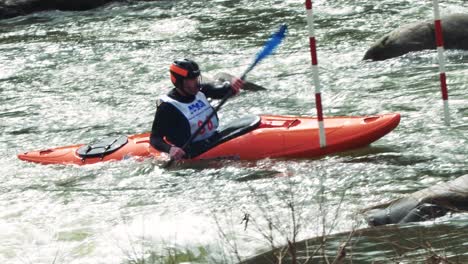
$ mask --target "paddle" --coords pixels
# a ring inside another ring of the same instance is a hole
[[[272,35],[270,39],[266,42],[261,51],[257,53],[254,60],[244,72],[239,79],[244,80],[247,74],[261,61],[269,55],[272,54],[276,47],[280,46],[279,45],[285,37],[287,26],[286,24],[283,24],[277,32]],[[187,147],[192,143],[194,139],[209,121],[232,95],[232,90],[230,90],[222,99],[218,105],[214,109],[212,112],[191,136],[187,141],[182,147],[185,152]],[[162,168],[167,168],[171,166],[175,159],[171,158]]]

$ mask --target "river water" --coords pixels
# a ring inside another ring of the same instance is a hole
[[[197,262],[230,263],[253,256],[270,248],[270,226],[273,245],[282,245],[292,238],[293,221],[289,204],[294,204],[298,240],[316,237],[324,232],[339,233],[367,227],[360,209],[466,174],[468,154],[468,52],[449,50],[446,54],[452,126],[444,126],[436,55],[434,51],[418,52],[381,62],[362,62],[361,58],[369,46],[384,34],[401,25],[420,20],[433,19],[431,1],[317,1],[315,14],[324,114],[329,116],[358,115],[398,112],[402,115],[401,123],[395,130],[369,147],[351,152],[314,159],[292,160],[262,160],[255,162],[232,162],[162,169],[161,162],[128,160],[87,166],[46,166],[22,162],[15,155],[23,151],[88,142],[114,135],[143,133],[150,130],[157,97],[169,90],[168,65],[176,58],[194,58],[208,76],[222,71],[240,75],[268,37],[282,23],[289,24],[288,36],[280,48],[251,72],[247,79],[268,89],[260,92],[244,92],[229,101],[218,115],[224,123],[246,114],[315,115],[312,79],[304,5],[302,1],[282,1],[218,0],[214,1],[162,1],[112,5],[86,12],[46,12],[0,21],[0,263],[133,263],[144,260],[162,264],[176,256],[178,262],[189,260]],[[447,217],[413,226],[443,226],[453,243],[438,249],[450,256],[466,257],[467,240],[456,232],[468,217],[462,214]],[[445,0],[441,7],[442,14],[468,12],[466,2]],[[371,240],[363,260],[383,259],[384,250]],[[246,214],[251,215],[247,228],[242,220]],[[408,260],[418,254],[409,252]],[[433,243],[438,237],[427,237]]]

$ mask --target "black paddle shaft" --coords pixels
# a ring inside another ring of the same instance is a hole
[[[211,119],[218,111],[221,107],[228,99],[228,98],[232,96],[232,90],[229,90],[225,96],[224,96],[220,102],[213,110],[210,114],[198,128],[190,137],[187,141],[182,147],[183,150],[186,151],[186,148],[192,143],[194,139],[207,124]]]

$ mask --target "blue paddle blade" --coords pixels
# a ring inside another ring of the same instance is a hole
[[[254,63],[255,64],[256,64],[261,60],[267,56],[273,53],[273,52],[279,45],[285,37],[287,26],[286,24],[283,24],[277,32],[273,34],[269,40],[265,44],[263,49],[256,55],[256,59]]]
[[[258,63],[269,55],[273,53],[273,52],[279,45],[285,37],[285,36],[287,29],[287,25],[283,24],[277,32],[272,35],[270,39],[266,42],[262,50],[256,54],[255,60],[254,61],[242,75],[240,79],[244,80],[246,76]]]

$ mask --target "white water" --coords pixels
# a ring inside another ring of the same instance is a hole
[[[283,46],[250,74],[248,79],[268,88],[266,92],[246,92],[231,100],[220,113],[221,120],[228,121],[248,113],[261,114],[314,115],[314,107],[304,5],[295,1],[168,1],[111,6],[87,12],[49,12],[0,21],[0,95],[0,263],[127,263],[137,259],[175,255],[167,250],[174,247],[180,252],[190,251],[203,262],[235,262],[229,242],[221,238],[216,218],[231,242],[236,241],[241,257],[248,257],[269,248],[268,242],[254,226],[256,219],[261,230],[269,230],[264,217],[270,217],[279,229],[275,231],[276,245],[284,244],[290,233],[290,217],[287,204],[291,198],[285,198],[281,191],[294,194],[294,201],[301,209],[299,238],[310,238],[322,234],[321,215],[327,214],[325,227],[336,223],[332,232],[350,231],[354,226],[366,227],[362,216],[356,213],[361,209],[467,173],[468,109],[466,51],[447,51],[447,67],[452,125],[449,129],[443,123],[435,52],[423,51],[382,62],[368,63],[360,60],[368,47],[382,35],[403,24],[432,18],[432,7],[425,2],[389,1],[357,3],[345,1],[317,3],[316,14],[318,49],[325,115],[361,115],[394,112],[402,113],[402,121],[397,129],[368,148],[354,152],[311,160],[264,160],[256,162],[228,162],[208,167],[161,170],[158,162],[129,160],[82,167],[68,166],[45,166],[22,162],[14,156],[22,151],[87,142],[114,135],[142,133],[150,130],[157,96],[167,92],[170,84],[167,69],[173,58],[193,57],[207,74],[213,74],[219,71],[240,74],[270,34],[282,23],[289,23],[289,35]],[[468,10],[456,0],[442,4],[442,14]],[[252,216],[246,232],[241,221],[247,211]],[[321,178],[324,187],[325,201],[318,199]],[[448,217],[442,220],[450,224],[452,220]]]

